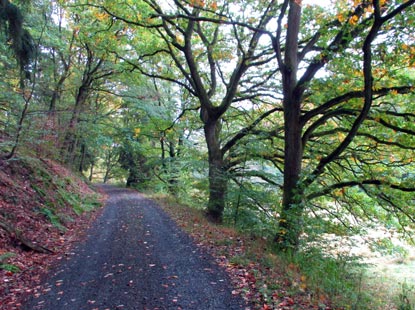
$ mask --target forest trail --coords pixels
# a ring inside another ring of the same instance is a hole
[[[193,244],[191,239],[177,227],[173,221],[160,209],[154,201],[145,198],[136,191],[108,186],[102,186],[103,191],[109,196],[102,213],[89,231],[87,240],[74,249],[61,264],[51,271],[43,286],[42,295],[37,298],[31,297],[24,306],[24,310],[42,309],[47,310],[110,310],[121,309],[125,310],[176,309],[220,310],[245,309],[246,306],[241,298],[232,295],[232,288],[225,272],[215,264],[213,258]]]

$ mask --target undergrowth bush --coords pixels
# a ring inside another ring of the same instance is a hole
[[[275,233],[276,229],[276,221],[272,222],[269,217],[262,213],[255,210],[250,209],[246,208],[241,208],[237,211],[227,208],[229,209],[225,209],[224,216],[224,222],[228,225],[235,227],[239,231],[249,234],[253,236],[264,237],[272,239]]]

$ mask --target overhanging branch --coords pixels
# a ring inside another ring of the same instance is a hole
[[[368,179],[370,180],[354,181],[340,182],[326,187],[321,191],[313,193],[307,196],[306,199],[310,200],[324,196],[325,196],[336,190],[351,187],[362,187],[366,185],[381,186],[388,187],[392,189],[397,190],[404,192],[415,192],[415,187],[411,187],[399,184],[393,184],[388,182],[384,180],[376,179]]]

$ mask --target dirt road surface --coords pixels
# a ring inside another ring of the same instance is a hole
[[[32,296],[24,306],[22,310],[141,310],[174,309],[222,310],[244,309],[248,308],[240,297],[232,295],[232,288],[225,272],[217,266],[209,255],[194,245],[189,237],[179,229],[157,205],[154,201],[145,198],[135,191],[108,186],[101,187],[109,196],[102,214],[90,229],[87,240],[74,249],[61,264],[52,270],[43,285],[42,295],[36,298]]]

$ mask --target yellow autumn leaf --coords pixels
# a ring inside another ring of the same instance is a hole
[[[343,22],[346,20],[345,16],[343,14],[339,13],[337,16],[338,21],[342,23]]]
[[[356,15],[354,15],[350,18],[349,23],[352,25],[356,25],[359,19],[360,18]]]
[[[94,15],[97,20],[101,21],[105,20],[108,16],[106,13],[102,12],[95,12]]]
[[[191,0],[190,3],[191,6],[194,7],[204,7],[205,5],[205,4],[204,0]]]
[[[341,132],[338,132],[337,135],[339,139],[340,140],[344,140],[345,136],[345,134]]]
[[[184,43],[184,40],[182,36],[178,35],[176,35],[175,38],[177,43],[182,44]]]
[[[139,128],[135,128],[134,131],[134,136],[136,139],[139,135],[141,131],[141,129]]]

